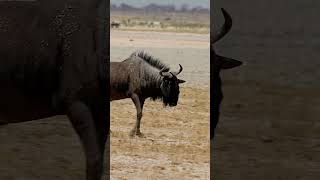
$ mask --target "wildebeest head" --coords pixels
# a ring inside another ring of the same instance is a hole
[[[240,61],[236,60],[218,55],[215,52],[213,47],[211,47],[212,53],[215,57],[214,58],[214,64],[217,70],[219,71],[222,69],[230,69],[241,65],[243,63]],[[218,31],[214,33],[211,39],[211,45],[212,45],[223,37],[228,33],[232,26],[232,19],[230,15],[222,8],[222,12],[225,19],[225,22],[223,26]]]
[[[179,63],[180,68],[178,72],[169,72],[168,69],[163,68],[159,73],[163,78],[160,86],[162,92],[162,96],[163,102],[165,106],[167,105],[172,106],[176,106],[178,101],[180,91],[179,90],[179,84],[183,83],[186,81],[177,78],[177,75],[182,72],[183,69],[181,65]]]

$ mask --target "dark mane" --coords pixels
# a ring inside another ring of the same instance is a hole
[[[130,57],[135,56],[139,57],[149,64],[150,65],[160,70],[164,68],[165,68],[166,71],[169,71],[170,67],[162,62],[158,59],[156,58],[144,51],[137,51],[133,53],[130,56]]]

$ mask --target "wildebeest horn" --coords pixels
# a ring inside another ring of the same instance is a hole
[[[171,78],[172,78],[172,74],[168,72],[168,69],[166,68],[162,68],[159,72],[159,73],[161,76],[165,76]]]
[[[172,74],[174,74],[176,76],[182,72],[183,68],[179,63],[179,66],[180,68],[178,72],[172,72]]]
[[[216,55],[217,65],[222,69],[229,69],[242,65],[242,62],[237,60],[225,57],[218,55]]]
[[[211,40],[212,42],[212,44],[216,42],[221,39],[224,35],[228,33],[232,26],[232,19],[230,15],[222,8],[221,9],[225,20],[224,24],[218,31],[214,33]]]

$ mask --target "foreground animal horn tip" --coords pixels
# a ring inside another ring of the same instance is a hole
[[[231,18],[231,17],[227,11],[223,8],[221,8],[222,13],[226,21],[229,22]]]
[[[221,10],[225,20],[224,24],[218,31],[213,34],[212,39],[212,43],[214,43],[221,39],[224,35],[228,33],[232,26],[232,19],[228,12],[223,8],[221,8]]]
[[[223,8],[221,8],[221,11],[224,13],[228,14],[226,10]]]

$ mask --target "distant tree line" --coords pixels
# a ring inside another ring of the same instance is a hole
[[[110,6],[111,11],[115,10],[122,11],[136,11],[155,12],[196,12],[209,13],[209,8],[205,8],[200,6],[192,7],[190,7],[186,4],[184,4],[179,8],[173,5],[161,5],[152,3],[143,7],[140,8],[136,7],[123,3],[122,3],[119,5],[111,4],[111,8]]]

